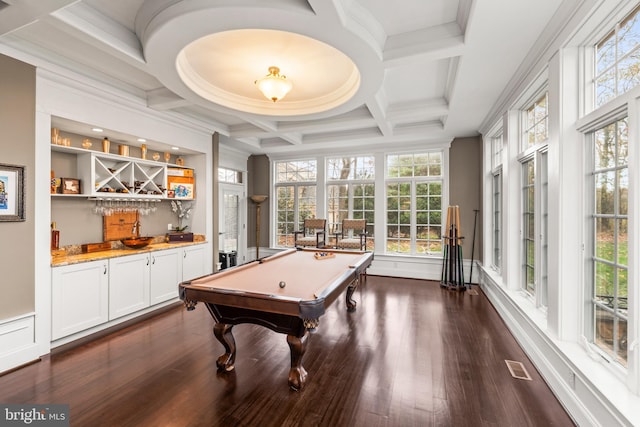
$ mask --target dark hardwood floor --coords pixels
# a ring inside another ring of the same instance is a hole
[[[312,335],[303,361],[309,376],[306,386],[300,393],[288,389],[287,380],[290,358],[286,337],[255,325],[240,325],[233,328],[238,348],[235,372],[218,373],[214,362],[224,349],[212,335],[213,320],[202,303],[190,313],[181,306],[109,335],[59,353],[0,377],[0,403],[69,403],[71,426],[502,426],[569,426],[573,423],[506,328],[489,302],[477,287],[479,295],[446,290],[434,282],[370,276],[354,295],[359,304],[356,312],[347,314],[343,298],[335,302],[321,319],[317,332]],[[504,359],[523,362],[533,381],[512,378]]]

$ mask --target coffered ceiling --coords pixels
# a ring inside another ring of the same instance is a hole
[[[267,153],[334,149],[349,146],[364,147],[440,143],[456,137],[473,136],[534,45],[549,29],[549,24],[563,0],[536,2],[523,0],[80,0],[0,0],[0,43],[38,59],[38,66],[49,66],[92,77],[142,99],[148,107],[182,117],[200,128],[225,135],[224,142],[251,153]],[[293,85],[291,92],[277,103],[268,100],[256,89],[254,81],[266,75],[269,66],[276,65]]]

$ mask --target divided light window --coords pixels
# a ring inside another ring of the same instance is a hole
[[[625,18],[616,24],[612,31],[607,34],[595,47],[595,106],[599,107],[615,97],[624,93],[637,86],[640,81],[640,23],[639,19],[640,5]]]
[[[327,159],[327,198],[328,220],[328,231],[329,235],[340,231],[341,224],[343,219],[366,219],[367,249],[373,250],[374,221],[375,163],[373,156],[365,156],[355,157],[343,156],[345,157],[331,158]]]
[[[503,137],[501,133],[499,136],[494,137],[491,139],[492,149],[492,168],[496,168],[502,165],[502,158],[504,149],[503,148]]]
[[[546,307],[547,301],[547,242],[548,186],[547,169],[548,128],[548,94],[545,90],[523,113],[523,132],[521,145],[523,150],[521,161],[521,243],[522,289],[534,300],[536,307]]]
[[[388,155],[386,159],[386,252],[416,255],[442,255],[442,227],[443,166],[443,156],[442,151],[434,151],[412,154]]]
[[[627,119],[625,118],[595,131],[593,153],[593,193],[591,197],[594,201],[592,216],[592,273],[593,277],[592,312],[591,320],[593,329],[592,339],[595,344],[622,365],[627,366],[628,272],[628,199],[629,185],[628,162],[628,128]]]
[[[501,268],[501,263],[502,223],[502,158],[504,149],[503,146],[503,137],[501,129],[498,136],[491,138],[492,162],[492,233],[493,237],[492,244],[492,266],[499,272]]]
[[[548,138],[548,95],[546,91],[540,98],[535,101],[533,105],[526,110],[524,134],[523,142],[524,142],[523,150],[545,142]]]
[[[502,206],[502,170],[500,169],[493,173],[492,190],[493,195],[492,200],[492,205],[493,211],[492,220],[493,242],[492,264],[495,269],[499,271],[501,268],[501,263],[502,219],[501,204]]]
[[[523,184],[522,189],[522,223],[523,231],[522,236],[524,289],[531,295],[535,295],[535,212],[535,163],[534,159],[530,159],[522,164],[522,180]]]
[[[299,161],[279,161],[275,163],[276,223],[276,245],[293,247],[293,231],[302,230],[304,219],[316,217],[316,194],[317,160],[301,160]]]
[[[218,168],[218,178],[219,182],[233,183],[236,184],[241,183],[241,173],[237,171],[229,169],[222,168]]]

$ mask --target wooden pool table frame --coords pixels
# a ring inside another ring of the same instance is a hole
[[[188,310],[193,310],[198,302],[203,302],[216,322],[213,329],[214,335],[225,348],[225,353],[217,359],[216,364],[219,370],[230,372],[235,368],[236,346],[232,331],[234,325],[248,323],[260,325],[279,333],[287,334],[287,342],[290,348],[291,366],[288,377],[289,386],[294,390],[302,390],[308,375],[301,362],[308,344],[309,332],[315,330],[319,324],[319,318],[324,314],[326,309],[346,289],[346,305],[349,312],[356,310],[356,303],[351,297],[373,259],[373,252],[329,250],[322,249],[322,252],[332,252],[339,258],[341,254],[362,254],[356,265],[344,265],[344,271],[337,279],[333,278],[314,298],[306,299],[214,287],[217,273],[210,275],[212,286],[207,287],[191,285],[195,281],[201,278],[179,284],[180,296]],[[244,265],[244,267],[261,268],[254,263],[270,262],[278,262],[267,257]],[[240,275],[243,265],[224,270],[227,275],[233,275],[235,268]],[[280,257],[284,260],[287,254],[297,251],[293,249],[280,255],[273,255],[274,258]],[[316,252],[319,250],[297,249],[306,252]]]

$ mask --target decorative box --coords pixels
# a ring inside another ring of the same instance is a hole
[[[171,242],[193,242],[194,240],[194,234],[191,232],[171,232],[173,233],[168,233],[168,241]]]

